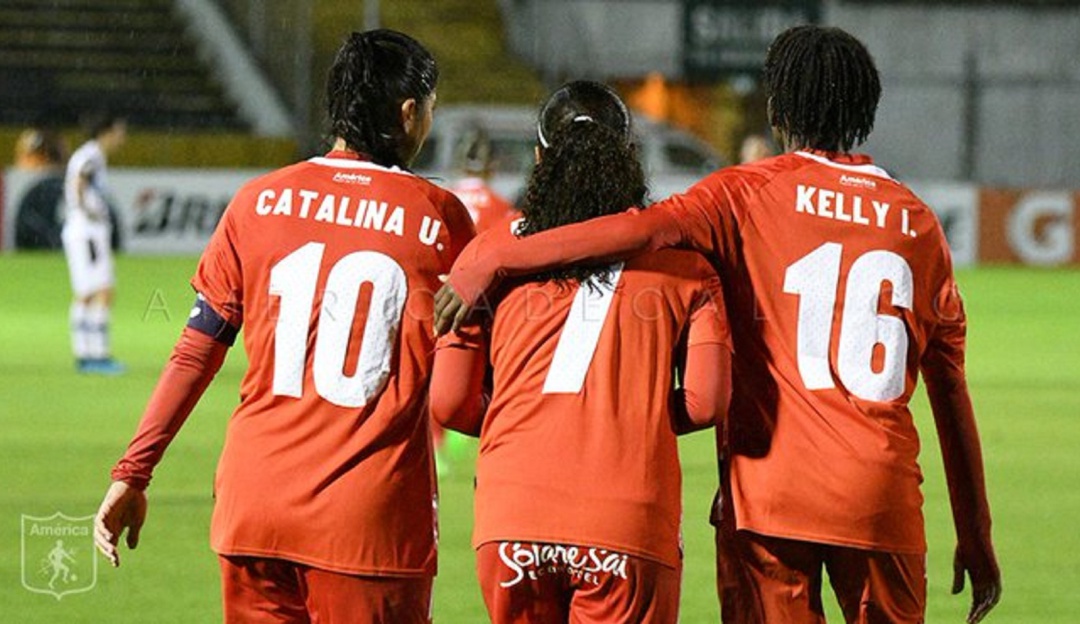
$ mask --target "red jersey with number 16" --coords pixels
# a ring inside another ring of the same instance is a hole
[[[715,172],[688,191],[649,209],[666,211],[678,220],[683,244],[709,254],[723,280],[735,339],[734,382],[728,441],[733,505],[738,527],[773,536],[906,553],[925,552],[918,436],[908,405],[921,367],[933,365],[936,378],[962,381],[965,318],[953,276],[949,251],[937,217],[915,195],[864,156],[797,152]]]
[[[245,185],[232,200],[199,264],[192,285],[211,307],[236,327],[242,324],[249,367],[241,385],[241,402],[230,420],[216,477],[211,542],[218,554],[279,558],[342,573],[397,576],[433,574],[435,565],[435,492],[425,403],[434,347],[432,320],[433,292],[473,232],[467,211],[452,194],[404,170],[383,168],[346,152],[334,152],[263,176]]]

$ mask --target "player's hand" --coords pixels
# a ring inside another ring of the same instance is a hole
[[[434,326],[437,337],[452,331],[457,331],[471,311],[449,282],[445,282],[435,296],[434,303]]]
[[[116,481],[111,484],[100,506],[94,522],[94,540],[97,547],[115,568],[120,566],[118,544],[122,533],[127,529],[126,544],[131,549],[135,549],[138,543],[140,531],[146,516],[147,504],[144,492],[129,485],[122,481]]]
[[[972,594],[972,605],[966,621],[970,624],[977,624],[991,611],[998,602],[1002,591],[1000,573],[992,553],[986,553],[981,556],[970,558],[977,559],[982,563],[977,564],[967,560],[958,546],[954,558],[954,576],[952,590],[953,595],[959,594],[963,591],[965,583],[965,576],[971,576]]]

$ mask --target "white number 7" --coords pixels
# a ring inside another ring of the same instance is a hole
[[[579,286],[561,334],[542,390],[542,394],[575,394],[581,391],[589,367],[596,350],[601,332],[606,321],[624,263],[619,263],[612,268],[609,284],[593,283],[592,288],[583,283]]]
[[[837,376],[852,395],[870,401],[887,402],[900,397],[904,391],[908,338],[904,321],[897,316],[878,314],[882,283],[888,281],[892,286],[891,305],[910,310],[913,306],[913,278],[911,268],[904,258],[890,251],[876,250],[861,255],[852,265],[847,278],[837,353]],[[785,273],[784,292],[800,296],[797,331],[797,361],[800,374],[807,389],[818,390],[835,388],[829,358],[834,313],[840,274],[842,248],[841,244],[829,242],[822,245],[790,266]],[[872,365],[874,350],[879,343],[884,349],[883,367],[876,372]]]

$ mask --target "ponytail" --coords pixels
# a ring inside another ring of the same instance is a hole
[[[410,146],[400,118],[401,103],[414,98],[419,106],[434,93],[438,77],[437,66],[433,57],[421,44],[405,34],[385,29],[351,34],[338,51],[327,81],[327,108],[333,135],[344,140],[349,149],[365,153],[380,165],[406,167]]]
[[[647,193],[644,173],[631,138],[629,113],[613,91],[597,83],[578,81],[565,86],[550,98],[541,113],[536,133],[541,149],[541,158],[534,168],[527,187],[522,208],[524,220],[518,234],[525,236],[553,228],[623,211],[631,207],[645,205]],[[582,282],[597,276],[603,283],[611,278],[607,266],[573,266],[538,275],[539,280],[573,281]]]

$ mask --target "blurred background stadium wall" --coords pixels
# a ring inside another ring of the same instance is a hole
[[[767,43],[783,28],[806,20],[841,26],[864,40],[880,65],[885,91],[876,129],[865,148],[885,167],[913,184],[940,213],[960,265],[977,262],[1075,263],[1077,231],[1075,166],[1080,162],[1080,145],[1066,129],[1080,127],[1080,76],[1073,62],[1080,52],[1080,3],[1049,0],[1010,2],[959,0],[937,2],[817,0],[366,0],[0,0],[0,156],[17,165],[35,161],[17,153],[25,129],[56,130],[67,147],[82,142],[79,119],[89,111],[108,107],[129,117],[132,138],[111,164],[117,173],[120,228],[134,242],[148,210],[162,212],[146,199],[169,195],[156,187],[191,187],[180,168],[234,170],[209,197],[177,199],[172,204],[215,203],[250,175],[321,151],[325,146],[323,79],[340,42],[353,30],[381,25],[409,32],[431,48],[441,63],[440,104],[460,107],[440,125],[416,169],[448,183],[456,173],[454,118],[469,124],[522,110],[501,169],[500,191],[512,198],[527,174],[531,139],[529,113],[547,91],[570,78],[593,78],[613,83],[642,119],[662,122],[662,127],[640,124],[655,198],[681,189],[720,164],[737,161],[743,138],[770,135],[758,75]],[[14,246],[17,204],[38,178],[8,171],[0,244]],[[142,249],[197,252],[202,238],[191,237],[192,245],[157,245],[170,229],[183,238],[187,221],[170,224],[165,214],[157,238]],[[129,180],[122,172],[129,167],[168,169],[147,169]]]

